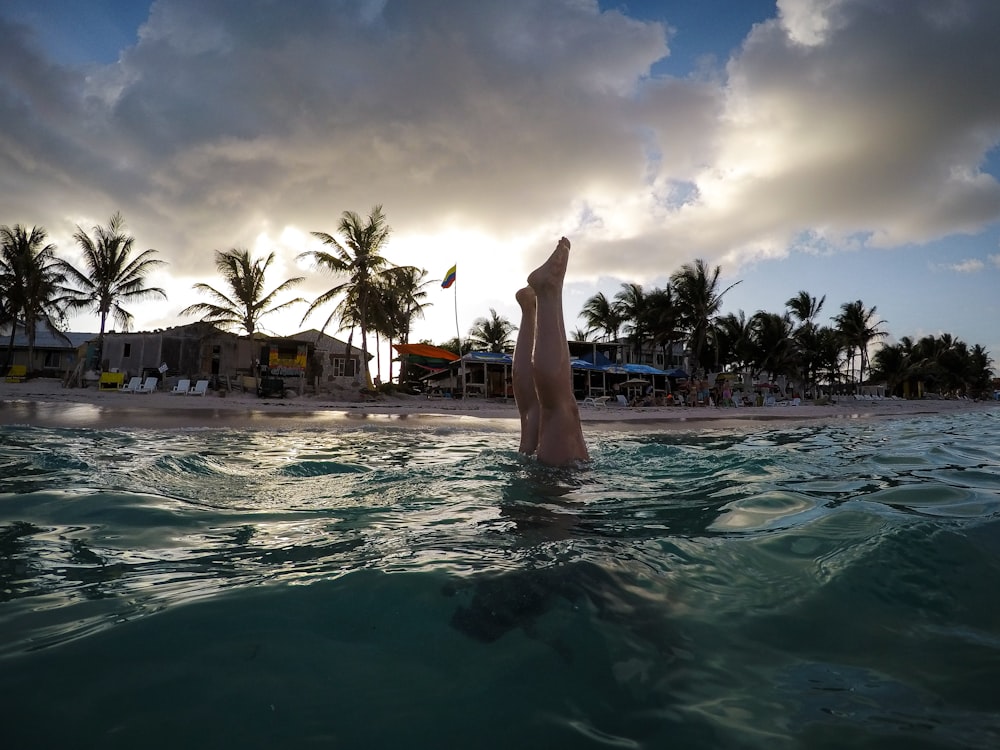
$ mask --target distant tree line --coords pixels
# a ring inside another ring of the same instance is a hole
[[[679,343],[689,354],[693,370],[702,372],[735,369],[772,380],[782,376],[809,389],[821,382],[829,386],[855,386],[868,380],[885,381],[891,390],[910,379],[921,379],[928,390],[977,397],[986,396],[992,389],[992,360],[982,345],[969,346],[948,334],[926,337],[915,343],[905,337],[897,344],[882,346],[870,357],[873,346],[888,335],[874,305],[868,308],[860,299],[843,303],[827,325],[817,323],[826,300],[802,291],[785,302],[785,311],[777,313],[760,310],[748,318],[744,312],[721,314],[723,296],[736,284],[720,290],[720,268],[709,269],[705,261],[697,260],[674,273],[665,287],[647,291],[639,284],[625,283],[612,300],[601,292],[587,300],[580,314],[586,328],[574,332],[581,341],[596,333],[600,340],[617,340],[623,336],[637,354],[642,346],[660,347],[665,356]]]
[[[801,291],[786,302],[784,312],[721,313],[724,296],[735,284],[721,289],[720,270],[699,259],[680,267],[663,287],[646,290],[641,284],[625,283],[612,299],[600,292],[586,301],[580,314],[584,327],[573,332],[576,339],[625,340],[637,359],[644,347],[660,348],[666,361],[676,345],[684,347],[695,371],[736,369],[772,379],[783,376],[808,388],[822,382],[833,386],[860,384],[867,378],[885,380],[891,389],[911,378],[920,378],[930,390],[980,396],[991,388],[992,360],[981,344],[970,346],[948,334],[884,346],[869,357],[874,344],[888,336],[875,309],[858,300],[843,303],[826,326],[817,322],[826,300]],[[167,297],[163,289],[147,285],[147,276],[164,263],[153,249],[137,252],[120,213],[113,214],[106,226],[95,226],[89,235],[78,227],[74,236],[83,256],[82,270],[58,257],[43,227],[0,226],[0,330],[9,330],[8,365],[17,329],[26,332],[30,358],[40,328],[64,338],[68,313],[87,308],[99,315],[98,352],[102,351],[108,317],[123,331],[130,330],[134,317],[126,307],[143,300]],[[348,330],[348,353],[356,330],[360,332],[362,353],[367,362],[370,334],[392,343],[408,343],[413,322],[427,308],[427,271],[416,266],[392,264],[382,255],[392,231],[380,206],[374,206],[367,217],[345,210],[340,219],[337,236],[324,232],[312,232],[326,249],[303,252],[299,257],[336,278],[336,283],[309,303],[301,322],[323,308],[328,310],[320,331],[336,323],[338,331]],[[198,282],[193,288],[211,299],[188,306],[182,312],[253,337],[263,317],[307,300],[300,298],[277,300],[305,277],[288,278],[268,291],[264,277],[276,256],[253,259],[247,249],[215,250],[215,262],[226,289]],[[510,351],[517,326],[490,308],[489,315],[475,319],[460,350]],[[457,337],[441,346],[459,352]]]
[[[142,300],[168,297],[163,289],[147,285],[148,274],[163,264],[153,249],[135,252],[135,238],[127,233],[121,213],[115,213],[106,226],[95,226],[89,235],[78,227],[74,235],[83,256],[82,269],[57,256],[44,227],[0,226],[0,330],[8,331],[7,364],[11,361],[15,334],[22,329],[28,341],[30,362],[38,330],[46,330],[68,342],[65,332],[70,313],[89,308],[99,315],[98,362],[109,317],[122,332],[130,330],[135,316],[125,307]],[[360,329],[363,357],[367,362],[369,333],[392,342],[408,342],[413,320],[422,315],[426,304],[427,271],[413,266],[392,264],[382,255],[391,231],[380,206],[375,206],[367,217],[345,210],[338,226],[340,238],[324,232],[311,233],[328,249],[304,252],[298,258],[312,261],[317,270],[337,277],[337,283],[310,303],[301,322],[329,304],[330,310],[320,329],[324,332],[336,319],[339,330],[350,330],[346,347],[350,351],[354,329]],[[201,315],[201,320],[254,337],[263,317],[307,300],[296,298],[277,300],[305,278],[289,278],[268,291],[264,277],[276,256],[254,259],[247,249],[215,250],[215,262],[226,288],[220,289],[198,282],[193,288],[210,298],[181,310],[182,315]]]

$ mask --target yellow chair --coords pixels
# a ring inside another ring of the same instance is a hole
[[[6,376],[6,382],[13,383],[25,382],[27,375],[27,369],[25,365],[11,365]]]
[[[120,390],[124,383],[124,373],[106,372],[102,372],[99,381],[99,390]]]

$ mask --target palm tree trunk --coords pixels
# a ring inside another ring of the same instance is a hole
[[[348,338],[346,343],[345,354],[345,373],[347,364],[351,359],[351,353],[354,330],[353,325],[349,331]],[[355,372],[355,376],[357,376],[358,372]]]
[[[106,325],[107,311],[101,309],[99,333],[97,341],[97,356],[96,369],[103,372],[103,350],[105,329]]]
[[[8,368],[12,364],[14,343],[16,334],[17,324],[16,316],[12,322],[11,334],[9,339],[6,364]]]
[[[256,361],[254,349],[254,345],[253,330],[248,331],[250,359],[250,377],[256,378],[257,374],[256,369]]]

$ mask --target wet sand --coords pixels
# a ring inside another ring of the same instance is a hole
[[[354,394],[345,391],[341,400],[326,395],[260,399],[255,394],[210,392],[204,397],[176,395],[165,392],[138,395],[87,388],[63,388],[58,380],[38,379],[22,383],[0,383],[0,424],[92,428],[136,427],[159,428],[211,427],[283,429],[351,426],[363,422],[414,428],[431,422],[474,423],[479,427],[513,430],[520,428],[514,400],[473,399],[457,400],[404,395],[387,396],[371,401],[350,400]],[[974,410],[1000,410],[999,403],[941,399],[861,401],[847,399],[834,404],[761,407],[580,407],[584,429],[694,429],[706,426],[720,428],[778,421],[826,421],[900,417]]]

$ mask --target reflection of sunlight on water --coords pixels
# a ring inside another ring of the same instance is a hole
[[[789,492],[776,491],[737,500],[720,508],[720,515],[710,526],[710,530],[727,531],[773,528],[797,515],[816,508],[817,504],[816,500]]]

